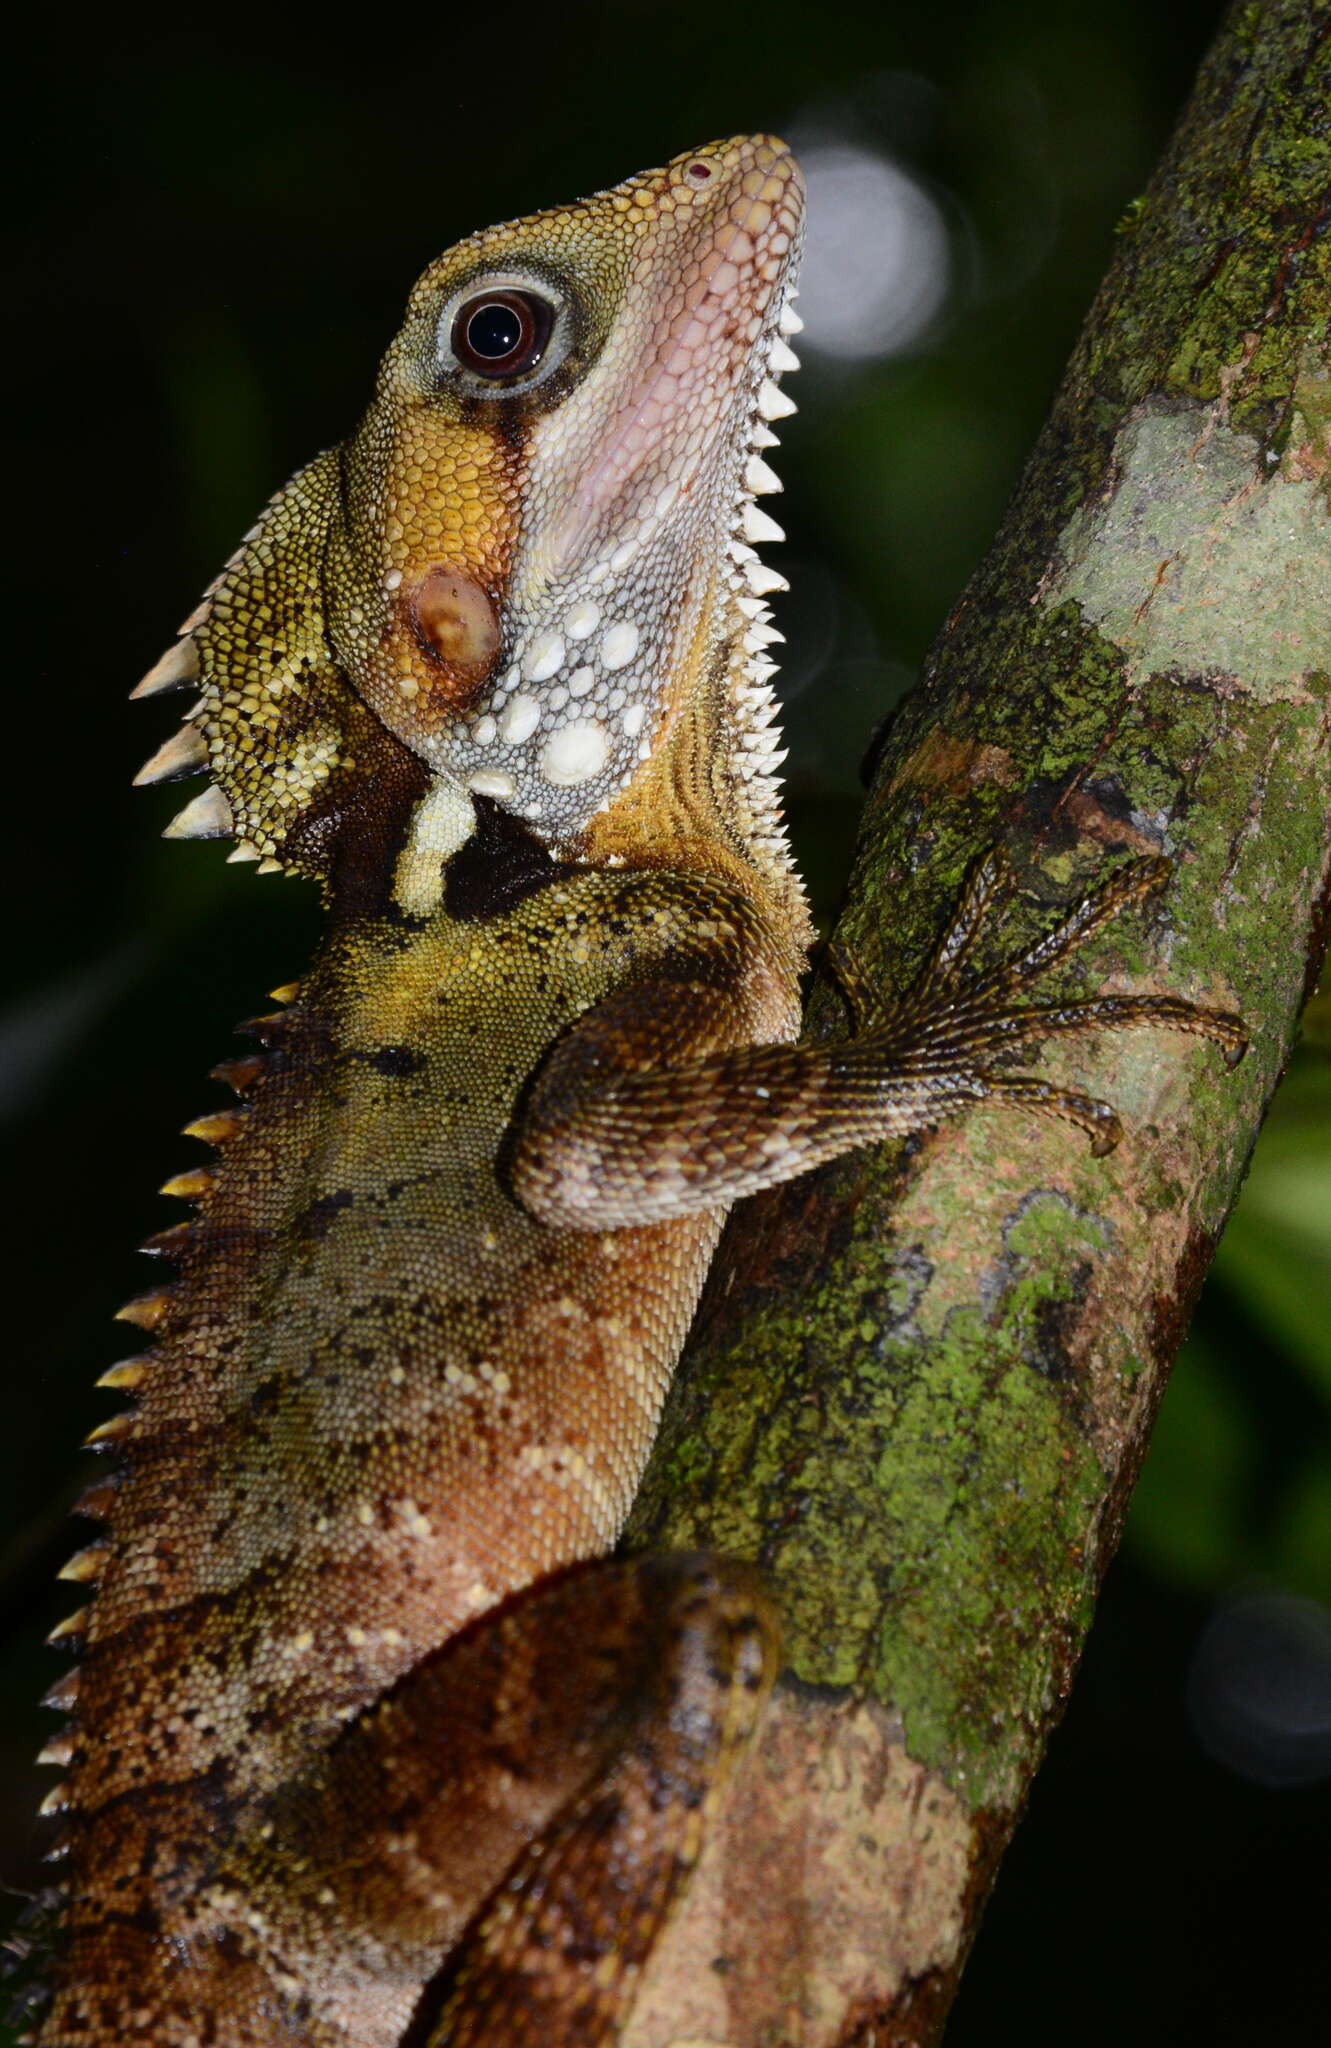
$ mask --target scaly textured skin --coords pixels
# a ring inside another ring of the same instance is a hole
[[[1093,928],[1164,880],[1163,862],[1128,868],[1027,958],[969,979],[966,961],[1001,872],[984,863],[913,1002],[889,1013],[853,987],[859,1031],[846,1045],[798,1045],[797,985],[809,931],[778,820],[764,594],[778,582],[752,545],[776,531],[754,505],[782,396],[801,208],[798,174],[782,144],[760,137],[714,145],[584,203],[470,238],[424,274],[360,431],[281,492],[141,693],[199,677],[202,700],[143,773],[153,781],[207,766],[214,780],[169,829],[177,836],[237,836],[236,856],[318,876],[329,904],[328,940],[284,1011],[253,1026],[265,1050],[225,1068],[241,1106],[191,1127],[220,1147],[220,1164],[170,1184],[200,1210],[158,1242],[178,1277],[122,1312],[157,1343],[107,1376],[139,1405],[99,1433],[119,1468],[87,1501],[106,1533],[68,1573],[99,1584],[92,1606],[59,1633],[82,1652],[66,1738],[68,1897],[43,2048],[108,2044],[594,2044],[612,2041],[774,1669],[775,1626],[745,1570],[707,1558],[609,1564],[728,1202],[853,1146],[994,1095],[1082,1122],[1102,1149],[1117,1132],[1110,1110],[992,1065],[1036,1036],[1153,1019],[1241,1044],[1238,1024],[1163,998],[1024,1007],[1017,998]],[[516,298],[548,320],[533,359],[499,378],[470,358],[473,310]]]

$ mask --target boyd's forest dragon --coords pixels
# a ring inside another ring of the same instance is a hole
[[[465,239],[419,280],[360,429],[280,492],[137,695],[196,684],[202,695],[139,779],[209,774],[168,835],[235,838],[232,856],[319,879],[328,933],[308,976],[252,1028],[261,1049],[218,1070],[238,1100],[190,1127],[220,1158],[169,1183],[197,1212],[150,1243],[175,1276],[120,1312],[151,1344],[103,1378],[135,1405],[93,1433],[112,1466],[82,1504],[103,1532],[66,1570],[96,1593],[56,1634],[80,1662],[56,1688],[63,1901],[41,2048],[446,2048],[610,2043],[691,1863],[727,1767],[755,1721],[776,1657],[775,1625],[747,1568],[706,1556],[610,1561],[726,1209],[736,1199],[865,1143],[989,1102],[1075,1119],[1104,1151],[1118,1132],[1107,1106],[1005,1068],[1010,1054],[1049,1034],[1161,1021],[1242,1049],[1238,1019],[1153,995],[1030,1005],[1028,985],[1165,878],[1167,862],[1134,861],[1024,956],[984,970],[969,962],[1001,869],[984,861],[909,1001],[891,1008],[859,992],[845,1041],[799,1043],[798,986],[811,930],[780,822],[768,594],[782,583],[755,551],[780,531],[761,509],[791,351],[803,195],[785,146],[760,136],[713,144],[593,198]]]

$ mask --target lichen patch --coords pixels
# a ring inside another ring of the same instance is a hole
[[[1121,649],[1135,678],[1168,671],[1226,681],[1265,701],[1302,693],[1309,672],[1331,668],[1331,518],[1315,477],[1270,460],[1256,439],[1218,423],[1209,408],[1147,409],[1132,416],[1116,440],[1113,493],[1075,513],[1061,536],[1062,571],[1040,594],[1049,609],[1072,598],[1089,624]]]

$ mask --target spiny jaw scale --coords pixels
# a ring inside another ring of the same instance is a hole
[[[770,650],[784,638],[772,624],[767,598],[773,591],[789,588],[784,577],[758,558],[757,545],[785,537],[780,527],[755,502],[759,496],[783,488],[766,457],[779,443],[772,423],[793,414],[797,408],[780,387],[780,378],[800,365],[786,338],[801,331],[804,324],[795,309],[797,262],[791,266],[777,302],[769,346],[755,365],[748,443],[742,459],[725,554],[725,571],[730,603],[743,622],[729,666],[729,761],[732,807],[740,834],[755,853],[782,868],[791,868],[791,855],[782,815],[780,769],[786,757],[777,723],[778,703],[771,682],[778,669]]]
[[[763,457],[776,441],[768,423],[795,410],[778,381],[796,363],[783,334],[793,330],[793,282],[802,231],[802,188],[795,162],[780,144],[748,138],[685,157],[628,185],[639,222],[619,311],[601,357],[579,387],[534,427],[521,539],[503,607],[505,661],[491,688],[429,750],[434,765],[523,816],[552,844],[570,840],[631,781],[672,710],[672,693],[705,607],[707,643],[745,639],[731,706],[739,728],[759,742],[740,749],[746,803],[776,847],[775,800],[763,777],[776,766],[768,702],[760,696],[772,664],[756,666],[748,641],[766,619],[762,598],[785,581],[757,559],[756,544],[782,536],[754,499],[779,485]]]

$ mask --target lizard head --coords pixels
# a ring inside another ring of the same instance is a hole
[[[217,788],[190,808],[277,864],[319,871],[336,821],[384,758],[375,727],[407,749],[416,772],[408,897],[428,891],[441,858],[471,832],[476,795],[512,811],[553,848],[578,853],[632,817],[649,783],[681,805],[715,811],[732,835],[781,847],[776,815],[765,595],[783,580],[757,560],[754,542],[781,535],[754,500],[777,483],[763,458],[776,419],[793,410],[776,381],[795,362],[784,336],[799,326],[791,304],[802,222],[800,174],[784,145],[759,136],[713,144],[592,198],[472,235],[430,266],[416,285],[360,429],[280,494],[187,627],[188,652],[172,651],[140,688],[163,687],[197,664],[205,693],[187,728],[192,766],[209,765]],[[178,741],[160,772],[184,769]]]

